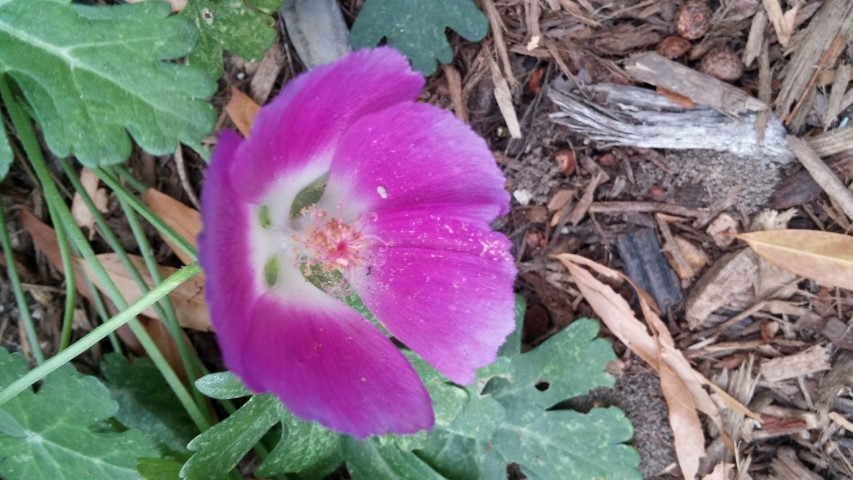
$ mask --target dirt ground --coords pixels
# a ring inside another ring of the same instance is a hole
[[[467,42],[450,32],[456,59],[429,77],[422,100],[453,110],[487,140],[505,174],[513,202],[510,214],[495,225],[512,239],[520,272],[516,288],[529,302],[523,339],[531,348],[579,317],[599,317],[554,254],[574,253],[624,273],[651,294],[677,347],[693,368],[741,402],[756,418],[723,412],[724,435],[707,416],[701,415],[706,457],[699,464],[698,478],[853,479],[853,348],[851,292],[797,277],[769,265],[725,233],[790,228],[850,233],[852,199],[827,194],[827,182],[805,172],[802,151],[791,148],[791,138],[803,140],[809,151],[847,186],[853,169],[853,127],[846,125],[853,110],[853,4],[848,0],[712,0],[708,1],[478,0],[493,29],[483,42]],[[617,376],[617,386],[568,403],[575,408],[614,404],[624,409],[635,427],[643,478],[681,478],[669,412],[658,373],[632,351],[607,327],[602,333],[613,340],[619,360],[608,368]],[[3,186],[2,196],[10,222],[15,259],[48,356],[56,350],[62,307],[62,279],[37,250],[17,219],[24,206],[43,218],[47,212],[31,173],[17,167]],[[188,154],[181,163],[136,152],[128,167],[145,182],[191,206],[204,178],[204,162]],[[0,344],[29,353],[4,267],[0,284]],[[260,67],[230,57],[214,102],[219,112],[233,87],[249,92]],[[285,34],[281,36],[275,72],[265,87],[267,97],[304,69]],[[137,248],[113,196],[104,205],[111,222],[128,250]],[[192,332],[190,337],[205,359],[218,362],[212,334]],[[74,335],[92,329],[93,310],[81,302]],[[159,261],[178,263],[152,230],[149,235]],[[100,352],[96,348],[79,358],[78,368],[95,371]],[[342,0],[347,21],[351,23],[363,0]],[[639,311],[637,299],[625,281],[612,285]],[[94,235],[94,245],[103,252],[108,247]],[[231,125],[224,114],[217,128]]]

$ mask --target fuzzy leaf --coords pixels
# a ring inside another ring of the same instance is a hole
[[[341,452],[340,435],[328,430],[313,422],[305,422],[298,419],[288,412],[282,420],[282,436],[279,442],[254,474],[265,477],[283,473],[295,473],[303,471],[323,463],[328,463],[328,459],[334,459],[333,465],[339,465]],[[293,439],[292,443],[287,441]]]
[[[488,31],[488,21],[484,14],[478,10],[470,0],[367,0],[352,28],[350,40],[354,48],[365,48],[375,46],[383,39],[409,57],[414,68],[428,75],[435,71],[437,62],[448,63],[453,60],[453,52],[445,33],[445,28],[451,28],[469,41],[480,41]]]
[[[131,362],[120,354],[111,353],[105,356],[101,364],[101,369],[104,376],[106,385],[113,397],[119,404],[119,410],[114,417],[126,426],[143,432],[160,441],[173,452],[188,452],[186,446],[198,432],[185,410],[176,407],[178,400],[154,364],[145,358]]]
[[[352,478],[356,480],[390,479],[411,480],[445,480],[442,476],[416,455],[411,452],[397,448],[392,445],[381,445],[377,440],[372,438],[360,441],[347,436],[344,440],[345,452],[348,469]]]
[[[217,399],[231,399],[244,397],[252,394],[233,373],[229,371],[219,372],[206,375],[195,382],[195,386],[200,392],[209,397]]]
[[[190,442],[189,448],[195,452],[180,471],[181,478],[194,479],[220,478],[226,475],[267,432],[272,426],[279,422],[284,412],[280,402],[275,397],[268,395],[258,395],[253,397],[240,408],[226,419],[203,433]]]
[[[633,448],[623,444],[632,437],[632,426],[619,409],[594,409],[587,414],[564,410],[547,410],[560,401],[586,393],[592,388],[613,385],[613,380],[604,370],[606,363],[615,357],[607,341],[595,338],[599,328],[597,322],[581,318],[532,351],[515,357],[503,357],[478,373],[478,381],[467,389],[472,398],[452,424],[441,429],[459,436],[474,440],[478,478],[493,478],[502,465],[516,462],[530,479],[575,478],[639,478],[638,470],[639,456]],[[460,460],[443,452],[445,458],[432,456],[432,450],[425,448],[418,453],[432,466],[449,468]]]
[[[211,131],[216,118],[212,107],[204,100],[215,91],[217,85],[200,71],[169,61],[184,56],[195,45],[196,33],[191,23],[182,18],[170,16],[169,4],[157,1],[113,6],[92,6],[71,4],[70,0],[2,0],[0,6],[0,75],[9,75],[17,84],[43,130],[46,143],[56,156],[74,155],[85,165],[92,167],[120,163],[130,155],[131,147],[128,132],[143,149],[158,155],[173,152],[180,141],[200,149],[200,139]],[[3,162],[5,147],[0,147],[0,166]]]
[[[223,74],[223,51],[226,50],[250,62],[259,62],[276,39],[275,20],[269,15],[280,6],[282,0],[190,0],[179,16],[191,19],[199,31],[198,43],[188,56],[188,64],[202,68],[212,79],[217,79]]]
[[[4,128],[0,128],[0,182],[4,179],[11,167],[14,157],[13,152]]]
[[[118,411],[118,404],[111,399],[108,391],[95,377],[80,375],[71,365],[65,365],[47,377],[37,394],[30,390],[26,390],[0,407],[3,432],[0,436],[0,476],[8,480],[48,478],[62,480],[94,479],[115,480],[138,478],[137,463],[139,457],[159,457],[159,452],[152,441],[141,432],[133,430],[118,432],[105,422]],[[27,363],[23,357],[0,348],[0,390],[27,371]]]

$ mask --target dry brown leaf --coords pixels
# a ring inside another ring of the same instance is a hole
[[[143,200],[150,209],[179,235],[197,249],[197,238],[202,230],[202,221],[198,211],[153,188],[148,188],[143,195]],[[161,237],[184,264],[191,264],[195,260],[166,237],[161,235]]]
[[[247,138],[260,107],[253,99],[236,88],[231,86],[231,98],[224,108],[229,117],[243,136]]]
[[[170,4],[172,13],[176,13],[182,11],[187,4],[187,0],[163,0]],[[128,3],[138,3],[144,1],[148,0],[124,0]]]
[[[199,276],[195,276],[177,287],[169,296],[174,306],[179,323],[183,327],[203,331],[211,331],[209,310],[204,300],[204,279]],[[144,295],[142,291],[116,254],[108,253],[97,255],[99,260],[127,302],[132,304]],[[129,255],[131,261],[137,268],[148,286],[152,287],[153,283],[143,258],[135,255]],[[103,290],[103,286],[94,274],[91,266],[81,259],[77,259],[79,264],[99,289]],[[166,278],[178,270],[170,267],[159,266],[161,278]],[[142,313],[153,318],[159,318],[153,308],[149,307]]]
[[[108,198],[105,190],[98,188],[99,182],[99,178],[96,173],[88,168],[84,167],[80,173],[80,181],[99,212],[104,213],[107,211],[107,204]],[[76,192],[73,198],[71,212],[76,224],[89,230],[89,239],[93,239],[95,219],[79,192]]]
[[[761,257],[771,263],[796,274],[813,280],[825,286],[838,287],[853,290],[853,237],[847,235],[820,231],[804,230],[771,230],[735,235],[739,239],[743,240]]]
[[[667,327],[654,310],[649,295],[621,273],[580,256],[567,254],[556,256],[568,269],[584,297],[608,328],[631,350],[659,372],[661,379],[661,387],[669,408],[670,421],[676,440],[676,453],[685,478],[695,478],[701,457],[705,455],[704,438],[696,410],[708,415],[718,427],[730,448],[734,450],[734,445],[722,429],[722,422],[718,405],[715,399],[726,406],[756,419],[761,418],[692,368],[687,360],[677,348]],[[577,265],[584,265],[609,278],[621,278],[630,282],[638,294],[642,311],[652,333],[637,319],[628,303],[610,287],[596,279],[592,274]],[[706,386],[715,392],[714,398],[705,391]]]

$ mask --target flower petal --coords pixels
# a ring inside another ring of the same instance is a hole
[[[301,418],[316,421],[331,429],[361,438],[374,434],[408,434],[432,427],[434,420],[430,397],[414,369],[396,347],[375,327],[353,310],[331,297],[322,302],[285,301],[273,295],[266,295],[258,299],[251,314],[252,326],[248,341],[243,347],[242,370],[234,370],[251,390],[276,394],[288,409]]]
[[[365,211],[382,212],[391,209],[409,209],[430,206],[452,206],[453,215],[475,221],[491,222],[497,215],[508,212],[509,196],[504,188],[505,180],[484,141],[451,113],[429,105],[404,102],[359,119],[344,135],[335,153],[322,206],[332,211],[341,209],[351,217]]]
[[[234,153],[241,143],[241,138],[233,132],[225,130],[220,136],[209,166],[203,188],[201,202],[203,206],[201,212],[204,229],[199,239],[199,261],[206,275],[205,296],[210,309],[212,325],[217,334],[225,362],[230,366],[236,366],[240,356],[240,347],[248,333],[249,325],[247,321],[251,300],[257,295],[253,291],[255,273],[248,262],[251,254],[248,235],[234,234],[249,231],[249,205],[238,201],[238,196],[228,177],[229,166],[235,161]]]
[[[273,101],[262,109],[256,118],[251,132],[237,153],[239,160],[232,167],[235,184],[245,200],[256,202],[263,196],[271,182],[316,161],[328,167],[336,141],[355,120],[365,115],[388,107],[397,103],[416,99],[424,83],[423,76],[412,70],[405,56],[390,48],[377,48],[356,52],[339,61],[313,69],[291,81]]]
[[[365,305],[392,334],[454,382],[467,384],[473,381],[476,369],[494,361],[499,347],[514,328],[514,303],[513,284],[516,271],[510,252],[510,243],[504,235],[489,231],[485,227],[455,218],[453,207],[447,206],[427,215],[399,210],[380,215],[364,229],[382,240],[371,253],[376,262],[367,276],[349,279]]]

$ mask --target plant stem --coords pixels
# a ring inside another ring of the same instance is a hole
[[[20,140],[35,172],[44,189],[44,195],[57,206],[57,211],[70,237],[101,282],[106,292],[119,309],[124,310],[129,306],[95,254],[91,246],[74,220],[48,170],[33,128],[28,118],[11,92],[6,78],[0,76],[0,97],[5,105]],[[192,397],[140,322],[132,316],[126,321],[153,362],[158,368],[200,431],[206,430],[210,424],[205,414],[193,401]],[[157,300],[168,293],[164,292]]]
[[[113,172],[101,168],[95,170],[103,182],[107,184],[122,200],[127,201],[130,206],[141,216],[155,227],[167,238],[185,252],[193,259],[197,259],[196,249],[185,239],[176,232],[159,217],[150,210],[146,205],[130,192],[118,181]]]
[[[138,300],[123,310],[118,314],[94,329],[88,334],[39,366],[14,381],[4,389],[0,391],[0,406],[47,375],[87,350],[111,333],[130,321],[136,316],[190,278],[200,273],[202,269],[195,263],[180,269]]]
[[[37,364],[43,364],[44,358],[26,299],[16,267],[12,251],[11,243],[6,225],[4,206],[0,202],[0,240],[7,265],[7,270],[9,278],[13,288],[15,298],[18,305],[20,315],[32,352]]]
[[[59,351],[64,350],[69,345],[71,338],[73,322],[74,307],[76,302],[76,279],[74,273],[74,269],[73,260],[67,240],[66,232],[60,221],[54,205],[48,202],[49,213],[55,227],[55,231],[60,252],[63,271],[66,272],[65,279],[66,292],[61,334],[59,346]]]

